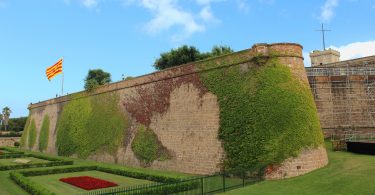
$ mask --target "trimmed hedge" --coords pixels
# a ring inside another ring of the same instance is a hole
[[[49,127],[50,123],[49,116],[47,115],[45,115],[43,119],[42,125],[40,130],[39,139],[39,151],[43,152],[47,147],[48,146],[49,132]]]
[[[278,164],[290,157],[298,155],[301,149],[308,147],[316,147],[323,144],[323,137],[315,104],[308,85],[293,77],[289,67],[279,63],[276,58],[255,57],[251,62],[242,62],[234,57],[219,62],[207,61],[197,65],[200,70],[218,67],[209,71],[201,71],[200,76],[205,86],[218,97],[218,101],[220,108],[220,122],[219,137],[222,141],[226,152],[225,169],[230,170],[247,170],[251,171],[260,170],[271,164]],[[225,67],[219,63],[228,64]]]
[[[24,154],[24,152],[21,152],[10,149],[6,147],[0,147],[0,150],[7,151],[7,153],[0,153],[0,159],[4,156],[6,156],[18,154]]]
[[[116,189],[109,189],[108,192],[124,192],[120,194],[127,194],[127,191],[133,195],[135,189],[139,187],[142,189],[135,191],[139,194],[168,194],[195,189],[199,186],[199,181],[195,180],[187,179],[183,180],[179,178],[175,178],[171,177],[161,176],[138,172],[112,168],[101,166],[73,166],[69,167],[57,167],[41,169],[34,169],[19,171],[14,171],[10,172],[11,179],[12,179],[20,186],[28,192],[32,194],[54,194],[35,182],[33,182],[26,177],[37,176],[55,174],[65,173],[86,171],[95,170],[113,174],[135,178],[140,179],[144,179],[157,182],[161,182],[162,184],[151,185],[145,189],[144,185],[140,186],[136,186],[129,188],[120,187]],[[108,190],[105,189],[100,191],[104,193]]]
[[[143,125],[140,125],[137,129],[137,131],[134,138],[132,142],[132,150],[136,156],[142,163],[143,165],[148,166],[155,160],[159,159],[162,160],[169,158],[168,152],[166,148],[162,146],[161,142],[159,141],[157,136],[153,131],[153,130]]]
[[[36,128],[35,120],[33,119],[32,118],[31,123],[28,130],[28,145],[30,149],[35,145],[37,135]]]
[[[7,165],[0,165],[0,171],[12,170],[17,169],[35,168],[38,167],[49,167],[67,165],[72,165],[74,161],[70,160],[64,160],[60,158],[50,157],[42,155],[32,154],[11,154],[9,155],[1,155],[0,158],[1,159],[17,158],[28,157],[32,157],[50,161],[52,162],[39,163],[31,164],[27,164]]]
[[[82,94],[71,96],[72,100],[67,103],[63,108],[62,112],[57,124],[57,137],[56,146],[58,150],[58,155],[65,156],[69,156],[76,154],[81,158],[86,158],[96,152],[106,151],[111,154],[115,154],[122,143],[124,137],[129,126],[129,118],[126,113],[120,110],[119,105],[119,95],[116,93],[98,95],[87,97],[81,97]]]
[[[56,193],[53,193],[46,189],[42,186],[39,184],[32,181],[20,173],[18,172],[10,172],[10,178],[22,188],[26,191],[33,195],[53,195]]]

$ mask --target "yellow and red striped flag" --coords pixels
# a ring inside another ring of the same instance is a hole
[[[48,79],[49,80],[50,80],[57,75],[61,73],[62,73],[62,68],[63,58],[61,58],[58,62],[51,66],[46,69],[46,75]]]

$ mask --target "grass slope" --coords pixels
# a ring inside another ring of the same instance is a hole
[[[325,194],[329,195],[336,194],[375,194],[375,187],[374,183],[375,179],[375,156],[354,154],[346,152],[333,152],[331,148],[331,143],[326,142],[330,164],[323,168],[308,174],[298,177],[289,179],[274,181],[266,181],[240,189],[229,191],[225,194],[241,195],[254,194],[302,194],[306,195],[311,194],[317,194],[321,195]]]

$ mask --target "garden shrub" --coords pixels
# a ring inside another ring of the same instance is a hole
[[[22,188],[31,194],[49,195],[53,195],[54,193],[51,192],[39,184],[32,181],[20,173],[18,172],[10,172],[10,178]]]
[[[290,68],[279,63],[276,58],[270,58],[256,57],[250,62],[243,63],[239,65],[240,62],[234,56],[224,64],[233,66],[224,66],[214,61],[208,61],[197,65],[202,70],[210,68],[216,68],[209,71],[202,71],[200,74],[201,79],[210,92],[214,93],[218,98],[218,102],[220,106],[220,122],[219,137],[222,141],[226,153],[225,168],[228,169],[250,170],[251,171],[264,169],[267,165],[280,163],[287,158],[298,155],[301,149],[308,147],[317,147],[323,143],[323,138],[315,105],[311,92],[308,85],[293,77]],[[248,66],[248,70],[245,72],[242,66]]]
[[[28,130],[30,125],[31,115],[30,113],[27,119],[20,141],[20,145],[21,147],[25,147],[26,145],[26,141],[28,137]]]
[[[48,146],[49,132],[49,127],[50,123],[49,116],[47,115],[45,115],[43,119],[42,125],[40,130],[39,139],[39,151],[43,152],[47,147]]]
[[[76,154],[81,158],[85,158],[94,153],[100,151],[105,151],[111,154],[115,154],[119,146],[121,145],[127,129],[129,125],[129,120],[126,114],[119,109],[119,95],[115,93],[108,93],[99,95],[86,97],[82,95],[76,95],[71,97],[72,100],[67,103],[63,108],[61,116],[59,118],[57,126],[57,138],[56,145],[58,150],[58,154],[64,156],[69,156]]]
[[[135,136],[132,143],[132,150],[136,156],[142,163],[145,166],[149,166],[153,161],[158,159],[160,160],[164,160],[168,158],[169,158],[168,152],[166,148],[162,146],[161,142],[159,141],[157,136],[153,131],[153,130],[143,125],[139,125]]]
[[[36,120],[32,119],[27,131],[28,131],[28,145],[30,149],[33,147],[36,141],[37,133],[35,121]]]

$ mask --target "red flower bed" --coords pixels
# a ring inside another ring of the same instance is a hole
[[[119,186],[115,183],[111,182],[95,178],[88,176],[79,176],[81,177],[76,177],[64,178],[58,179],[61,181],[80,188],[87,190],[91,190],[105,188],[117,186]]]

